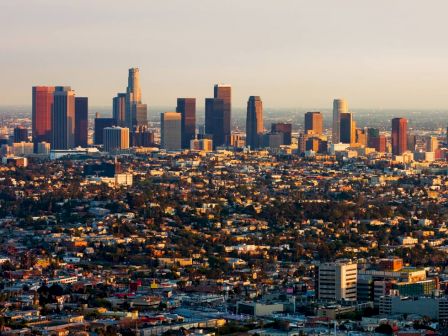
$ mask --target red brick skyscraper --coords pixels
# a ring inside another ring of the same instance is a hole
[[[400,155],[407,151],[407,119],[403,118],[393,118],[392,121],[392,155]]]

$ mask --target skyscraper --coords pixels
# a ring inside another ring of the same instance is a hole
[[[74,147],[75,143],[75,92],[69,87],[56,87],[54,93],[54,97],[52,111],[52,149],[69,149]]]
[[[108,152],[125,149],[129,148],[129,140],[130,138],[129,133],[129,129],[117,126],[109,127],[104,128],[103,132],[104,138],[104,150]]]
[[[246,146],[250,146],[251,150],[260,147],[261,137],[264,129],[263,124],[263,105],[260,96],[250,96],[247,105],[246,128]]]
[[[13,131],[13,142],[16,143],[23,142],[27,142],[29,141],[28,136],[28,129],[22,126],[17,126],[19,127],[15,127]]]
[[[354,124],[353,117],[352,113],[346,112],[348,113],[340,113],[339,117],[340,123],[340,133],[339,135],[340,139],[339,143],[340,142],[348,144],[354,144],[355,142],[355,129]]]
[[[34,86],[32,89],[32,135],[33,141],[36,145],[40,142],[52,142],[52,116],[53,94],[56,89],[52,86]]]
[[[88,140],[88,97],[76,97],[75,100],[75,146],[78,146],[86,148]]]
[[[392,155],[400,155],[404,153],[407,149],[407,119],[403,118],[393,118],[392,121]]]
[[[323,120],[321,112],[307,112],[305,115],[305,134],[312,134],[321,135],[323,132]]]
[[[205,103],[205,133],[212,136],[213,144],[214,148],[221,146],[225,144],[225,136],[223,126],[224,120],[224,103],[223,99],[211,98],[206,98]]]
[[[271,132],[274,133],[281,133],[283,136],[283,145],[291,145],[292,141],[292,125],[288,123],[274,123],[272,124],[271,125]]]
[[[222,124],[219,128],[222,128],[222,132],[224,137],[224,143],[216,143],[217,146],[222,145],[228,145],[230,140],[231,130],[231,85],[221,84],[216,84],[214,87],[214,99],[223,99]]]
[[[97,115],[94,121],[94,144],[98,145],[102,145],[104,142],[104,138],[103,133],[105,128],[114,126],[115,122],[114,118],[100,118],[97,113]]]
[[[172,151],[180,150],[182,148],[181,139],[181,113],[173,112],[165,112],[161,114],[161,148]]]
[[[341,142],[340,135],[340,114],[343,113],[347,113],[348,111],[348,105],[346,101],[342,99],[335,99],[333,102],[333,114],[332,141],[333,143],[337,143]]]
[[[130,68],[128,76],[128,84],[126,94],[126,107],[125,114],[126,126],[131,129],[135,126],[143,126],[147,124],[147,108],[146,104],[142,104],[141,100],[140,75],[139,68]]]
[[[126,93],[118,93],[116,97],[113,98],[113,117],[117,126],[125,126],[126,122]]]
[[[181,113],[181,127],[182,149],[189,149],[191,140],[195,139],[196,127],[196,98],[178,98],[177,103],[176,112]]]
[[[434,152],[439,148],[439,144],[438,140],[436,136],[429,136],[425,138],[426,146],[426,151],[429,152]]]

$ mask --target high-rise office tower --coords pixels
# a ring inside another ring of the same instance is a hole
[[[52,140],[52,116],[53,94],[56,88],[52,86],[34,86],[32,89],[32,135],[33,141],[36,145],[40,142],[46,142],[50,143]]]
[[[125,149],[129,148],[129,129],[127,128],[116,126],[111,127],[105,127],[103,131],[104,141],[104,150],[108,152]]]
[[[52,149],[69,149],[74,147],[75,143],[75,92],[69,87],[56,87],[54,93],[54,97],[52,111]]]
[[[181,139],[181,113],[173,112],[166,112],[161,114],[161,148],[171,151],[179,150],[182,148]]]
[[[104,144],[104,138],[103,133],[105,128],[114,126],[115,124],[115,119],[113,118],[100,118],[98,114],[97,114],[95,119],[94,122],[94,144],[96,145],[100,145]]]
[[[392,121],[392,155],[400,155],[407,151],[407,119],[403,118],[393,118]]]
[[[79,146],[85,148],[87,147],[88,141],[88,97],[76,97],[75,100],[75,146]]]
[[[223,126],[224,122],[224,103],[223,99],[211,98],[206,98],[205,103],[205,133],[212,136],[213,144],[214,147],[221,146],[225,144],[225,134]]]
[[[337,143],[341,142],[340,135],[340,114],[343,113],[347,113],[348,111],[348,105],[346,101],[342,99],[335,99],[333,102],[333,114],[332,141],[333,143]]]
[[[318,277],[317,296],[319,299],[336,301],[347,300],[352,300],[356,301],[357,297],[357,264],[347,260],[337,260],[339,261],[320,264],[318,268]]]
[[[138,68],[130,68],[128,76],[128,84],[126,94],[126,110],[125,112],[126,126],[131,129],[136,126],[143,126],[147,124],[147,108],[146,104],[142,104],[141,98],[140,77],[140,73]]]
[[[228,145],[230,140],[231,130],[231,85],[221,84],[216,84],[214,87],[214,99],[223,99],[222,124],[220,127],[224,137],[224,141],[222,144],[216,143],[217,146],[224,145]]]
[[[271,133],[281,133],[283,136],[283,145],[291,145],[292,141],[292,125],[288,123],[272,123],[271,126]]]
[[[438,140],[436,136],[429,136],[425,138],[426,146],[426,151],[429,152],[435,152],[439,147],[439,145]]]
[[[189,149],[191,140],[195,139],[196,127],[196,98],[178,98],[177,103],[176,112],[181,113],[181,127],[182,149]]]
[[[341,143],[352,144],[356,143],[355,142],[355,129],[354,124],[353,117],[352,113],[346,112],[348,113],[340,113],[340,136],[339,134],[340,139],[339,139]]]
[[[126,123],[126,93],[118,93],[116,97],[113,98],[113,117],[115,121],[115,125],[124,127]]]
[[[16,143],[24,142],[28,142],[28,129],[22,126],[17,126],[19,127],[15,127],[13,131],[13,142]]]
[[[321,135],[323,132],[323,118],[321,112],[307,112],[305,115],[305,134],[312,134]]]
[[[253,149],[260,147],[261,143],[261,138],[264,129],[263,124],[263,106],[261,98],[258,96],[250,96],[247,105],[246,128],[246,145]]]

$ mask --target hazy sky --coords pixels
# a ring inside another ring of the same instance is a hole
[[[157,0],[0,0],[0,105],[31,104],[31,85],[71,85],[79,96],[89,96],[91,106],[111,105],[111,97],[126,88],[127,68],[140,66],[144,102],[154,106],[174,106],[176,97],[197,97],[202,106],[203,99],[212,95],[214,82],[233,84],[233,106],[244,106],[249,95],[260,95],[267,107],[330,107],[333,97],[345,97],[353,107],[391,108],[448,108],[448,0]]]

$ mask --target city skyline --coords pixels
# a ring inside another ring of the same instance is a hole
[[[346,97],[353,107],[428,109],[442,109],[448,107],[444,89],[448,84],[448,68],[443,64],[448,52],[443,42],[447,24],[442,16],[448,6],[444,1],[434,1],[430,7],[418,1],[378,1],[374,3],[317,1],[312,3],[301,1],[285,1],[281,6],[265,1],[230,1],[225,4],[209,4],[194,0],[186,4],[180,1],[152,4],[139,2],[127,8],[114,1],[82,1],[62,4],[53,0],[45,0],[38,3],[19,1],[1,3],[0,8],[1,28],[9,33],[3,40],[4,57],[0,62],[4,72],[0,82],[0,105],[28,105],[28,86],[56,83],[76,87],[81,95],[91,97],[90,106],[110,106],[110,97],[122,91],[122,69],[137,66],[146,71],[140,82],[149,106],[170,106],[178,96],[196,97],[199,103],[206,98],[210,83],[222,82],[232,84],[234,92],[233,107],[243,107],[249,95],[262,95],[266,106],[280,107],[325,106],[334,97]],[[128,39],[126,54],[115,49],[116,38]],[[224,44],[219,53],[209,52]],[[36,37],[29,32],[38,30],[40,35]],[[165,18],[169,13],[171,19],[167,25]],[[61,50],[57,45],[65,45]]]

